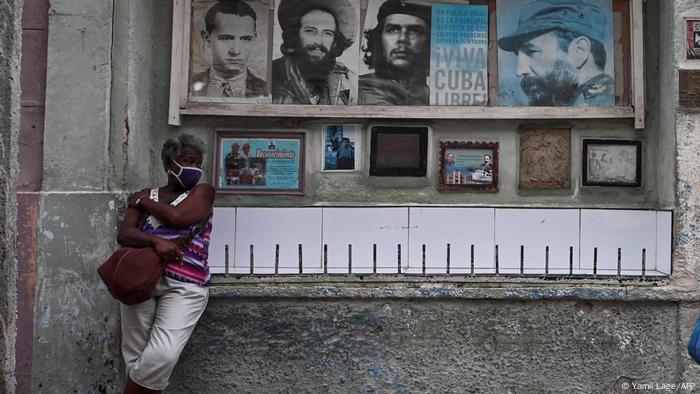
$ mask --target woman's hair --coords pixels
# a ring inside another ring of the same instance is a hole
[[[203,155],[205,154],[205,142],[198,137],[188,134],[181,134],[181,135],[167,139],[162,146],[161,155],[162,161],[164,166],[169,160],[175,161],[180,154],[183,148],[189,148],[198,151]]]

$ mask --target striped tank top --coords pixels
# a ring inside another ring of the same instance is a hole
[[[210,214],[206,223],[205,227],[189,244],[184,250],[182,264],[175,262],[167,263],[165,267],[165,274],[166,276],[179,281],[196,284],[202,286],[209,286],[211,283],[211,277],[208,264],[208,251],[212,227],[212,218],[213,214]],[[156,218],[149,215],[143,225],[142,232],[170,240],[175,240],[188,234],[198,223],[196,223],[186,228],[173,229],[167,228]],[[177,205],[187,197],[188,193],[187,191],[174,200],[170,205]],[[152,189],[149,198],[157,202],[159,189]]]

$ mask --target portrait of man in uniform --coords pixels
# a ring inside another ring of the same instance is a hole
[[[359,105],[429,105],[429,91],[427,80],[430,70],[430,47],[431,11],[429,7],[400,0],[385,0],[379,7],[376,16],[377,25],[364,32],[365,41],[363,45],[363,61],[370,72],[360,76],[359,87]],[[369,8],[367,20],[371,20]]]
[[[279,48],[281,55],[273,61],[272,102],[278,104],[348,105],[357,103],[357,64],[359,56],[358,51],[349,51],[355,41],[359,31],[359,2],[348,0],[277,0],[277,17],[280,36],[276,34],[275,49]],[[345,54],[346,63],[339,59]]]
[[[207,8],[200,21],[201,30],[199,30],[204,51],[199,52],[200,57],[206,57],[206,69],[192,75],[190,82],[190,94],[194,96],[234,98],[251,98],[268,96],[267,82],[261,77],[256,75],[249,67],[259,38],[258,31],[261,25],[266,27],[266,20],[261,20],[255,10],[249,3],[239,0],[219,0]],[[266,72],[267,65],[256,64],[258,69]],[[260,63],[262,59],[256,55],[255,62]]]
[[[615,102],[613,73],[612,32],[612,0],[540,0],[532,1],[498,0],[498,12],[499,82],[499,105],[562,106],[613,106]]]

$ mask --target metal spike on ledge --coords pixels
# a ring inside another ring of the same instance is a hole
[[[227,277],[229,276],[229,246],[227,243],[225,246],[224,253],[225,271],[224,269],[225,277]]]
[[[275,249],[275,269],[274,274],[277,275],[279,274],[279,244],[276,244]]]
[[[254,273],[254,245],[251,244],[250,247],[250,275],[253,275]]]
[[[373,274],[377,274],[377,245],[375,244],[373,244]]]
[[[303,271],[303,254],[302,245],[300,244],[298,244],[298,257],[299,271],[299,275],[302,275]]]

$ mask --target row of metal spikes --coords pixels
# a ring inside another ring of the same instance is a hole
[[[525,274],[525,262],[524,245],[520,245],[520,273],[509,273],[499,272],[499,247],[495,244],[495,252],[494,267],[475,267],[475,247],[473,243],[470,247],[470,276],[480,275],[474,270],[490,270],[495,268],[495,275],[509,275],[543,277],[541,276],[557,276],[572,277],[576,276],[591,277],[591,275],[574,275],[574,248],[569,246],[569,274],[549,274],[549,246],[545,246],[545,274]],[[622,248],[617,248],[617,275],[598,275],[598,248],[595,247],[593,253],[593,277],[622,277]],[[437,275],[433,273],[427,273],[427,268],[435,269],[444,267],[426,267],[426,245],[422,244],[422,267],[420,275]],[[328,244],[323,244],[323,274],[328,275]],[[641,278],[646,280],[646,247],[641,250]],[[298,243],[298,264],[299,270],[298,275],[303,275],[303,252],[302,245]],[[254,275],[255,261],[254,245],[250,244],[250,270],[249,275]],[[279,275],[279,257],[280,245],[275,244],[275,256],[274,275]],[[451,263],[450,255],[451,245],[446,244],[446,275],[450,275]],[[230,276],[229,251],[229,245],[225,245],[225,276]],[[348,244],[348,274],[361,275],[352,271],[352,245]],[[397,274],[402,275],[401,257],[401,244],[397,244]],[[373,244],[373,274],[377,274],[377,245]],[[494,275],[492,272],[484,275]],[[406,273],[415,275],[414,273]]]

